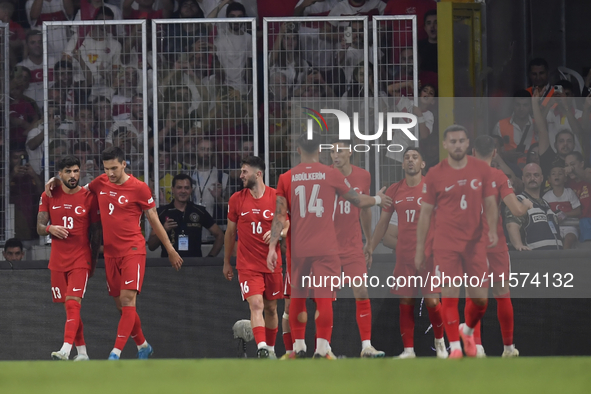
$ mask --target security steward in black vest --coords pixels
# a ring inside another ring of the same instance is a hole
[[[188,174],[177,174],[172,181],[172,190],[173,200],[170,204],[157,208],[160,220],[169,237],[172,244],[181,257],[202,257],[201,245],[202,233],[202,228],[208,229],[215,238],[211,251],[206,257],[216,257],[224,244],[224,233],[215,222],[211,215],[206,211],[205,207],[190,202],[193,190],[192,180]],[[148,248],[152,251],[156,250],[161,244],[155,233],[152,232],[148,240]],[[168,257],[166,250],[162,248],[161,257]]]

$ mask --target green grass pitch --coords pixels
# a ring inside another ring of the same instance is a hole
[[[247,359],[153,360],[92,361],[79,363],[48,361],[16,362],[0,362],[0,393],[12,394],[25,393],[174,393],[428,393],[587,393],[591,392],[591,357],[561,357],[504,359],[490,357],[486,359],[440,360],[429,358],[409,360],[382,359],[298,360],[279,361]]]

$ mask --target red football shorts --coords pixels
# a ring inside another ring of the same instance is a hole
[[[488,288],[490,284],[488,276],[488,263],[486,251],[486,243],[481,241],[466,244],[462,251],[438,250],[433,251],[434,256],[435,272],[441,278],[442,287],[452,287],[460,283],[460,279],[456,279],[455,284],[453,282],[454,278],[462,277],[462,281],[461,286],[469,285],[471,287],[481,287]],[[463,282],[463,275],[466,274],[468,283]]]
[[[404,297],[411,297],[415,298],[419,296],[419,288],[422,296],[427,296],[440,293],[440,289],[437,282],[433,283],[431,278],[435,274],[433,256],[426,257],[425,268],[419,272],[415,267],[414,261],[415,255],[403,256],[397,257],[393,275],[391,293]]]
[[[89,270],[85,268],[78,268],[80,269],[75,269],[65,272],[51,271],[51,286],[53,301],[55,303],[65,303],[67,295],[68,296],[83,298],[85,293],[88,279]]]
[[[140,293],[144,277],[146,258],[146,254],[139,254],[135,255],[130,255],[122,257],[105,257],[105,267],[108,291],[109,295],[113,297],[118,297],[121,290],[135,290]]]
[[[508,251],[500,252],[488,253],[487,256],[489,264],[489,272],[493,274],[493,282],[501,282],[501,276],[502,274],[506,284],[510,274],[510,256]]]
[[[331,288],[332,282],[331,278],[341,276],[341,263],[338,255],[324,255],[326,256],[308,257],[297,257],[292,256],[291,298],[326,298],[335,299],[335,292],[339,288]]]
[[[273,273],[268,273],[250,270],[238,270],[238,275],[243,301],[254,295],[263,295],[264,299],[271,300],[279,299],[283,298],[283,277],[281,272]]]
[[[358,251],[360,252],[349,254],[340,254],[339,257],[341,261],[342,272],[347,276],[351,277],[351,281],[353,281],[353,277],[358,277],[363,278],[363,274],[367,274],[367,267],[366,263],[365,256],[362,251]]]

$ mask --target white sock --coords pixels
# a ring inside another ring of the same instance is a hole
[[[414,353],[414,347],[405,347],[404,350],[405,353]]]
[[[267,348],[267,345],[265,341],[261,341],[263,342],[259,342],[257,345],[257,349],[266,348]]]
[[[442,338],[435,338],[435,340],[437,343],[441,343],[441,341],[444,345],[445,344],[443,336]]]
[[[85,345],[80,345],[82,346],[76,346],[77,351],[78,355],[87,355],[87,350]]]
[[[371,340],[363,340],[362,343],[362,350],[368,347],[369,347],[373,346],[371,344]]]
[[[275,346],[267,346],[267,350],[271,353],[272,351],[274,354],[275,350]]]
[[[146,342],[145,340],[143,344],[142,342],[142,344],[137,346],[138,350],[139,350],[148,346],[147,340]]]
[[[293,350],[288,350],[287,349],[286,354],[290,354],[293,353]]]
[[[60,352],[64,353],[69,356],[70,353],[72,348],[72,344],[70,344],[66,342],[64,342],[61,349],[60,348]]]
[[[460,341],[450,341],[450,345],[451,351],[457,350],[461,350],[461,348]]]
[[[110,352],[113,353],[120,357],[121,353],[121,350],[116,348],[112,348],[114,349]]]
[[[463,331],[465,335],[469,336],[473,335],[474,331],[474,328],[471,328],[464,324],[463,329]]]
[[[293,346],[293,351],[297,353],[297,352],[304,351],[304,353],[307,349],[304,339],[296,339]]]
[[[321,338],[317,338],[316,341],[316,353],[320,354],[321,355],[326,355],[330,349],[330,345],[328,341],[328,340]]]
[[[504,350],[507,351],[513,351],[515,349],[515,345],[513,344],[509,346],[504,346]]]

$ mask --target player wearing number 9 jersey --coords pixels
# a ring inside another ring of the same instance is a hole
[[[60,188],[55,190],[52,199],[42,192],[37,221],[37,231],[40,236],[52,235],[53,239],[49,263],[51,274],[51,286],[54,302],[64,303],[67,318],[64,333],[64,341],[61,349],[51,354],[53,360],[68,360],[73,345],[75,344],[78,354],[73,360],[77,361],[88,360],[83,332],[83,324],[80,316],[81,302],[86,290],[87,281],[93,274],[100,246],[100,222],[96,198],[91,192],[79,186],[80,168],[80,160],[73,156],[66,156],[58,162],[59,175],[63,182]]]
[[[289,210],[291,221],[291,266],[292,289],[289,319],[292,336],[295,341],[292,353],[293,357],[306,357],[305,331],[307,318],[306,305],[306,298],[310,296],[314,297],[317,305],[316,328],[316,352],[314,357],[333,358],[329,343],[332,332],[333,315],[332,310],[333,290],[330,283],[321,283],[324,277],[340,276],[340,261],[338,257],[339,249],[334,227],[334,202],[338,194],[358,207],[366,207],[378,204],[390,205],[391,200],[380,191],[377,197],[357,194],[339,171],[319,163],[320,136],[312,132],[309,139],[306,133],[297,138],[297,148],[302,163],[281,175],[278,182],[276,212],[273,220],[271,237],[267,262],[270,269],[274,269],[277,263],[276,247]],[[315,282],[313,294],[308,292]]]
[[[282,298],[282,284],[281,265],[277,265],[271,273],[267,267],[266,259],[271,226],[275,208],[276,190],[265,185],[263,178],[265,170],[264,160],[259,157],[251,156],[242,161],[240,178],[244,187],[241,191],[234,193],[229,200],[227,227],[225,235],[225,247],[223,273],[226,280],[232,280],[233,272],[230,261],[238,232],[238,242],[236,264],[242,297],[248,302],[251,313],[251,325],[257,346],[257,357],[262,358],[276,358],[274,348],[278,330],[277,299]],[[280,257],[280,249],[278,244],[275,249]]]
[[[461,276],[465,273],[472,280],[468,284],[469,297],[474,301],[465,312],[466,324],[459,325],[458,299],[461,289],[448,282],[442,283],[442,305],[445,329],[451,348],[450,358],[462,358],[463,354],[459,340],[461,335],[466,355],[476,357],[476,345],[474,341],[473,329],[486,311],[488,287],[488,269],[486,248],[496,246],[498,239],[496,228],[498,217],[498,210],[495,191],[490,180],[490,167],[482,161],[466,155],[470,144],[465,127],[453,125],[444,130],[443,145],[448,152],[448,158],[429,170],[425,178],[420,216],[417,228],[417,247],[415,255],[415,264],[418,269],[423,266],[425,259],[425,241],[434,208],[436,208],[433,232],[434,263],[437,271],[448,277]],[[484,219],[490,224],[487,236],[483,236],[483,223]],[[483,206],[486,217],[482,216]]]

